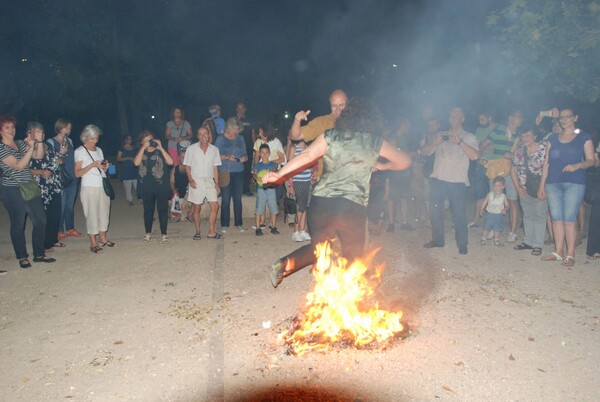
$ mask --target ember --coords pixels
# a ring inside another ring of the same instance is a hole
[[[316,253],[318,260],[313,268],[314,288],[306,297],[307,301],[301,318],[294,321],[290,331],[285,331],[280,335],[288,345],[291,353],[299,355],[312,350],[326,350],[332,347],[343,347],[352,346],[360,349],[384,346],[390,341],[407,334],[401,322],[402,312],[391,312],[379,309],[377,302],[368,311],[365,306],[379,284],[384,265],[377,266],[374,270],[369,268],[376,251],[368,255],[363,261],[357,259],[349,267],[346,260],[332,251],[331,246],[327,241],[316,246]]]

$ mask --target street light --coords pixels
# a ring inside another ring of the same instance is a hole
[[[285,135],[287,135],[288,131],[288,123],[289,115],[288,111],[285,111],[284,114],[284,123]]]

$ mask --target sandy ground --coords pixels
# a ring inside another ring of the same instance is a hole
[[[59,261],[54,264],[34,264],[33,269],[19,270],[9,239],[7,214],[0,210],[0,265],[10,273],[0,278],[0,401],[37,401],[48,400],[105,401],[311,400],[416,401],[445,400],[470,401],[533,401],[600,400],[600,383],[597,378],[600,349],[599,323],[600,305],[598,263],[585,263],[583,246],[577,248],[576,265],[571,269],[539,260],[528,252],[478,244],[479,231],[471,230],[469,255],[459,256],[450,229],[446,232],[447,247],[428,251],[420,246],[430,238],[426,225],[414,233],[400,232],[372,238],[372,244],[384,247],[377,257],[387,265],[377,296],[384,308],[404,311],[413,333],[408,338],[383,350],[339,350],[291,357],[276,338],[298,312],[311,285],[310,270],[301,271],[273,289],[265,276],[268,263],[298,246],[291,241],[291,230],[280,221],[282,234],[256,237],[251,229],[243,233],[231,229],[224,240],[192,241],[193,227],[188,222],[169,225],[170,244],[161,244],[157,238],[148,244],[142,243],[142,205],[128,207],[121,192],[113,205],[109,237],[119,245],[98,256],[90,253],[87,239],[69,239],[67,248],[52,253]],[[246,226],[250,228],[253,199],[246,198]],[[84,222],[78,200],[76,226],[84,231]]]

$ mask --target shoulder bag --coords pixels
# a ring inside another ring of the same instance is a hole
[[[100,168],[97,168],[99,171],[102,177],[103,188],[105,193],[111,200],[115,200],[115,193],[109,178],[106,176]],[[87,148],[83,147],[84,148],[94,163],[94,161],[95,161]]]

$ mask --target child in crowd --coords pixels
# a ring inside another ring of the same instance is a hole
[[[259,146],[259,152],[260,160],[253,166],[252,173],[255,179],[258,184],[257,189],[255,214],[256,218],[256,236],[262,236],[263,234],[260,224],[265,213],[267,203],[270,211],[270,232],[273,234],[280,234],[276,226],[276,218],[278,213],[278,209],[275,188],[263,188],[261,177],[267,172],[277,170],[277,163],[269,161],[270,155],[270,149],[267,143]]]
[[[179,222],[185,219],[190,222],[193,222],[192,209],[193,211],[192,204],[187,201],[187,193],[189,181],[187,175],[185,166],[183,162],[185,158],[187,148],[181,149],[178,154],[178,165],[171,170],[170,179],[170,183],[173,196],[169,202],[169,208],[171,209],[173,200],[176,195],[179,199],[180,205],[180,213],[175,213],[171,212],[171,220],[174,222]]]
[[[296,214],[294,232],[292,236],[292,240],[297,242],[310,241],[311,237],[307,230],[307,209],[309,204],[312,188],[311,180],[313,175],[312,168],[309,167],[299,172],[288,180],[288,188],[290,196],[296,199],[297,206],[297,210]],[[304,140],[291,140],[291,145],[289,148],[287,157],[288,161],[299,155],[307,146]]]
[[[508,201],[504,193],[505,183],[505,178],[501,176],[498,176],[493,179],[492,191],[490,191],[484,200],[481,206],[480,213],[481,217],[486,212],[484,223],[484,229],[482,237],[480,241],[482,245],[486,245],[488,233],[493,230],[494,234],[494,245],[501,246],[500,235],[503,231],[504,227],[503,221],[503,217],[506,213],[509,207]]]

